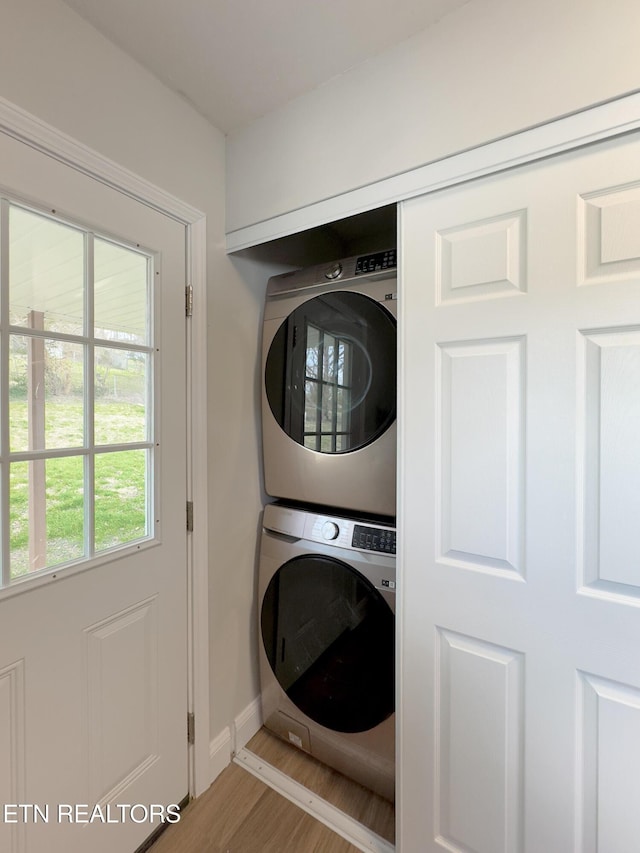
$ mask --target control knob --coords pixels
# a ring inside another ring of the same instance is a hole
[[[329,280],[334,280],[340,277],[343,269],[341,262],[337,262],[331,265],[324,274],[325,278]]]
[[[323,525],[322,530],[322,535],[323,539],[328,540],[335,540],[338,536],[340,531],[339,526],[335,523],[330,521],[326,521]]]

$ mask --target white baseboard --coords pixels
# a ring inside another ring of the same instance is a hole
[[[212,783],[226,767],[230,764],[232,756],[232,741],[230,728],[226,727],[216,738],[210,742],[209,764],[210,772],[210,782]]]
[[[259,695],[235,718],[234,725],[233,754],[238,753],[262,726],[262,709]]]
[[[210,742],[209,753],[209,778],[211,784],[231,762],[234,755],[243,748],[250,739],[262,727],[262,713],[260,697],[257,697],[236,717],[232,725],[227,727]]]

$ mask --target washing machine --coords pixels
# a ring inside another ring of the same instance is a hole
[[[265,507],[260,552],[259,579],[259,651],[263,723],[272,732],[373,791],[392,801],[394,797],[395,735],[395,528],[363,518],[349,518],[288,506],[280,502]]]
[[[263,328],[263,357],[262,424],[265,489],[268,495],[295,501],[394,517],[396,513],[396,331],[397,297],[396,252],[392,249],[275,276],[268,281]]]

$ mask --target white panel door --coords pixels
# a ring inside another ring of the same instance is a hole
[[[1,245],[2,249],[0,467],[3,512],[0,610],[0,849],[9,853],[126,853],[134,850],[188,793],[186,717],[187,688],[185,320],[184,316],[185,226],[12,139],[0,134]]]
[[[401,214],[401,490],[399,516],[401,535],[401,640],[399,794],[399,849],[406,853],[632,853],[640,843],[640,575],[638,524],[640,517],[640,139],[635,135],[403,203]]]

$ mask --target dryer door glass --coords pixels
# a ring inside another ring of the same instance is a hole
[[[280,427],[299,444],[321,453],[344,453],[363,447],[375,440],[394,422],[396,414],[396,320],[379,302],[363,294],[338,291],[315,297],[302,304],[281,325],[270,346],[265,369],[266,392],[271,410]]]
[[[291,701],[312,720],[334,731],[354,733],[369,730],[394,713],[394,646],[395,620],[392,610],[377,590],[359,573],[345,563],[328,557],[304,556],[292,559],[280,567],[269,583],[262,603],[261,630],[265,652],[277,680]]]

